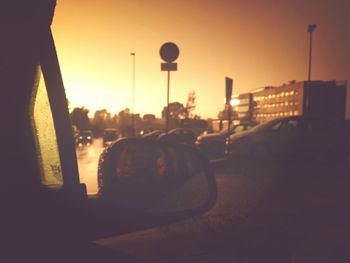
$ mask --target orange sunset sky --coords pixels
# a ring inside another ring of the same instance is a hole
[[[84,106],[93,111],[105,108],[114,114],[132,105],[132,52],[136,53],[136,83],[135,112],[143,114],[152,113],[159,117],[166,102],[166,73],[160,70],[161,59],[159,55],[159,49],[162,44],[169,41],[176,43],[180,49],[180,55],[178,59],[178,71],[171,73],[170,101],[178,101],[185,104],[189,92],[195,90],[197,97],[195,113],[204,118],[216,118],[219,111],[223,109],[225,93],[225,75],[234,79],[233,93],[238,93],[269,85],[280,85],[291,80],[301,81],[307,79],[308,61],[308,40],[307,25],[315,22],[318,26],[313,35],[313,58],[312,79],[329,80],[350,80],[350,1],[344,0],[309,1],[235,0],[100,0],[58,0],[52,28],[54,35],[67,95],[71,107]]]

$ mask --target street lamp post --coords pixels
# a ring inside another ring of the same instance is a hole
[[[133,65],[132,82],[132,136],[135,136],[135,53],[130,53],[130,54],[133,58]]]
[[[309,82],[311,79],[311,68],[312,52],[312,34],[316,28],[318,26],[315,24],[309,24],[308,27],[308,32],[310,37],[309,38],[309,60],[308,77]]]

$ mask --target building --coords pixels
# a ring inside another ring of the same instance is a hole
[[[312,117],[322,118],[345,119],[346,93],[346,82],[326,81],[307,81],[297,82],[293,81],[288,84],[276,87],[266,87],[252,91],[253,104],[254,106],[250,108],[253,118],[259,123],[267,121],[274,118],[291,116],[306,115]]]
[[[239,121],[239,122],[250,121],[253,119],[253,110],[254,106],[253,95],[252,93],[244,93],[242,94],[234,95],[231,100],[231,104],[235,113],[235,119]]]
[[[234,116],[233,123],[236,124],[244,121],[262,123],[272,119],[283,117],[304,115],[317,118],[329,118],[342,120],[346,119],[350,119],[350,91],[347,92],[347,81],[336,81],[302,81],[301,82],[291,81],[287,84],[279,86],[269,86],[262,88],[256,89],[248,93],[237,94],[232,96],[231,104],[234,112]],[[224,118],[219,118],[219,120],[213,122],[213,129],[218,131],[226,127],[225,122],[229,122]]]

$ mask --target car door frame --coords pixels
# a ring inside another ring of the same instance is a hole
[[[47,89],[47,93],[51,109],[54,126],[56,133],[58,148],[61,161],[61,169],[65,188],[74,188],[81,187],[75,150],[75,145],[71,125],[68,109],[68,106],[57,54],[52,33],[50,27],[44,33],[40,48],[40,63],[45,83]]]

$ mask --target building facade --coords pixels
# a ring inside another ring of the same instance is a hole
[[[252,92],[254,105],[252,109],[254,118],[258,122],[264,122],[274,118],[292,116],[299,116],[303,115],[318,118],[345,119],[346,95],[346,82],[326,81],[311,81],[293,82],[295,81],[276,87],[266,87]]]
[[[343,120],[350,117],[348,112],[350,108],[350,92],[347,92],[347,81],[302,81],[300,82],[292,81],[287,84],[279,86],[269,86],[254,90],[248,93],[237,94],[232,97],[231,103],[235,114],[235,123],[244,121],[262,123],[276,118],[292,116],[310,116],[310,117],[327,119],[327,118]]]
[[[254,106],[250,109],[253,111],[253,116],[255,120],[259,123],[267,121],[275,118],[282,117],[303,115],[304,109],[304,82],[294,83],[294,82],[287,85],[283,85],[278,87],[265,87],[261,89],[255,90],[252,92],[253,96],[253,102]]]

